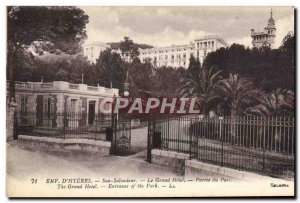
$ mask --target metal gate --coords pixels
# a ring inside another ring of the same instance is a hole
[[[151,150],[156,148],[159,149],[162,147],[161,127],[158,120],[153,119],[152,121],[152,119],[148,121],[148,129],[147,146],[147,160],[150,164],[151,162]]]
[[[130,153],[131,133],[131,120],[129,119],[118,119],[118,117],[117,116],[113,116],[112,121],[112,131],[113,135],[112,136],[112,140],[111,144],[112,154],[117,155],[127,155]]]

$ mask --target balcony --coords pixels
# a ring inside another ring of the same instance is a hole
[[[83,94],[87,94],[106,95],[109,96],[118,95],[119,90],[114,88],[107,88],[100,86],[89,86],[85,84],[73,84],[68,82],[60,81],[56,81],[47,83],[39,82],[22,82],[16,81],[15,83],[15,87],[16,91],[22,91],[35,92],[37,91],[54,92],[52,93],[64,91],[75,93]],[[9,92],[9,82],[7,82],[7,89]]]

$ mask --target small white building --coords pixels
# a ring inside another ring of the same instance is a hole
[[[16,94],[17,112],[25,116],[26,114],[35,113],[39,124],[44,126],[59,127],[63,125],[62,116],[63,113],[72,113],[85,116],[75,125],[87,126],[94,123],[95,116],[102,114],[103,118],[110,117],[110,113],[104,114],[100,111],[100,102],[105,98],[119,97],[118,96],[119,89],[107,88],[100,86],[89,86],[85,84],[74,84],[62,81],[55,81],[47,83],[39,82],[16,82],[15,86]],[[108,113],[111,109],[111,103],[104,103],[105,108]],[[9,91],[6,92],[9,96]]]

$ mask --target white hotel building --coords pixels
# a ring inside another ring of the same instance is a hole
[[[215,51],[222,47],[227,47],[228,43],[220,37],[216,35],[208,35],[195,40],[189,44],[185,45],[174,45],[167,47],[157,47],[145,49],[139,49],[140,54],[139,57],[142,62],[144,62],[147,60],[151,61],[155,67],[167,66],[178,67],[182,67],[187,68],[189,65],[189,60],[191,56],[197,57],[202,65],[204,60],[208,53]],[[90,61],[94,63],[100,54],[100,52],[110,47],[109,45],[102,43],[95,43],[89,44],[84,46],[84,54],[88,59]],[[120,54],[120,50],[113,50]]]

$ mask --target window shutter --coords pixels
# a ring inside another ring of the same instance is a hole
[[[44,106],[43,111],[44,113],[48,113],[48,98],[45,98],[44,101]]]

